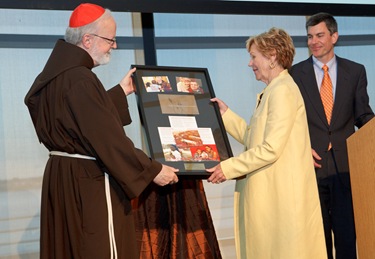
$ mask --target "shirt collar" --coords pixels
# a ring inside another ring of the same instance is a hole
[[[324,65],[327,65],[329,69],[328,71],[332,71],[332,69],[335,65],[336,67],[336,56],[334,55],[335,56]],[[312,56],[312,58],[314,66],[317,66],[319,69],[323,69],[322,68],[324,64],[325,63],[323,63],[316,58],[317,57]]]

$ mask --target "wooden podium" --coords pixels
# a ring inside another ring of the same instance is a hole
[[[352,191],[353,202],[356,230],[358,253],[358,259],[371,259],[375,258],[375,117],[347,139],[351,185]]]

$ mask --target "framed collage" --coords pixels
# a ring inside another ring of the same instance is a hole
[[[217,104],[209,100],[215,96],[207,69],[201,68],[167,67],[155,66],[131,65],[137,69],[133,76],[136,88],[137,101],[141,119],[145,132],[151,157],[159,162],[179,169],[178,176],[192,176],[200,178],[206,178],[210,175],[205,170],[216,165],[221,161],[231,157],[232,153]]]

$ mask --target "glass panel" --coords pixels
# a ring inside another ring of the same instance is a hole
[[[189,37],[232,36],[248,36],[261,33],[274,26],[286,29],[292,35],[306,35],[304,28],[305,18],[304,16],[267,16],[263,15],[259,16],[253,15],[222,15],[200,14],[154,14],[155,34],[156,37],[165,37],[178,36]]]
[[[71,11],[43,10],[30,10],[0,9],[0,33],[5,34],[47,35],[64,35],[70,17]],[[113,16],[115,17],[117,24],[117,36],[133,36],[132,21],[131,13],[125,13],[113,12]]]

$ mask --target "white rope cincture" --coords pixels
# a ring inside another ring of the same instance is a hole
[[[108,215],[108,226],[109,238],[111,259],[116,259],[118,258],[117,253],[116,243],[114,229],[113,218],[112,205],[110,191],[109,179],[109,175],[105,172],[104,171],[105,181],[105,191],[107,207]],[[72,154],[64,152],[58,151],[52,151],[48,154],[53,155],[62,156],[76,158],[93,160],[97,159],[94,157],[78,154]]]
[[[72,154],[64,152],[58,151],[50,151],[49,154],[52,155],[62,156],[66,157],[79,158],[83,159],[96,160],[96,158],[94,157],[78,154]]]
[[[108,226],[110,246],[111,258],[117,259],[117,253],[115,236],[114,229],[113,221],[112,206],[110,192],[109,180],[109,176],[105,171],[105,187],[106,197],[108,209]]]

